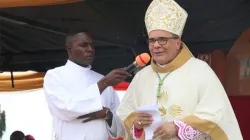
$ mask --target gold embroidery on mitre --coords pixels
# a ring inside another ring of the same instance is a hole
[[[175,117],[181,115],[182,110],[180,106],[178,105],[173,105],[168,108],[168,112],[170,116]]]
[[[145,22],[147,30],[148,34],[149,33],[153,30],[164,30],[175,34],[179,36],[181,36],[187,19],[188,15],[186,11],[181,7],[173,0],[153,0],[151,4],[149,6],[146,12],[145,17]]]

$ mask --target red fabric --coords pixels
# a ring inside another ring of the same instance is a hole
[[[128,87],[130,83],[126,82],[123,82],[115,86],[112,87],[116,90],[127,90]]]
[[[179,131],[179,127],[175,124],[176,131],[178,132]],[[180,140],[180,138],[177,133],[178,140]]]
[[[144,130],[142,129],[136,129],[135,124],[134,127],[134,134],[136,138],[140,138],[142,135]]]
[[[35,140],[35,138],[31,135],[27,135],[25,136],[26,140]]]
[[[236,116],[242,133],[243,137],[244,140],[250,140],[249,125],[250,127],[250,113],[249,109],[250,105],[250,96],[229,96],[230,101],[234,110]]]

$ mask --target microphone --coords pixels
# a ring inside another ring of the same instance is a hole
[[[145,65],[150,61],[150,57],[148,53],[143,53],[139,55],[138,55],[133,63],[128,66],[124,68],[124,71],[128,72],[129,74],[133,72],[136,68],[141,67]]]

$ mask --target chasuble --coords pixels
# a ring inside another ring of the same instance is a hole
[[[176,58],[164,67],[157,66],[152,58],[151,65],[146,67],[137,73],[131,83],[117,110],[117,114],[124,122],[127,134],[126,139],[130,139],[131,135],[135,136],[133,126],[137,107],[145,105],[157,105],[161,114],[163,122],[169,122],[173,121],[178,128],[178,136],[171,139],[176,140],[180,139],[185,140],[241,140],[243,139],[233,110],[226,93],[222,85],[216,75],[207,63],[193,57],[188,48],[184,44],[184,47]],[[144,139],[144,133],[137,139]]]

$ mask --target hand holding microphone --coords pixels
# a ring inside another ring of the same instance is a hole
[[[131,73],[139,67],[142,67],[147,64],[150,60],[150,55],[149,57],[148,53],[143,53],[137,56],[135,61],[130,65],[123,70],[125,71],[131,74]]]
[[[109,86],[114,86],[126,80],[127,77],[131,75],[129,74],[134,71],[136,68],[141,67],[145,65],[149,62],[150,58],[150,56],[146,53],[144,53],[137,56],[135,61],[132,64],[125,68],[114,69],[99,81],[98,84],[100,92],[102,93],[104,89],[105,89]]]

